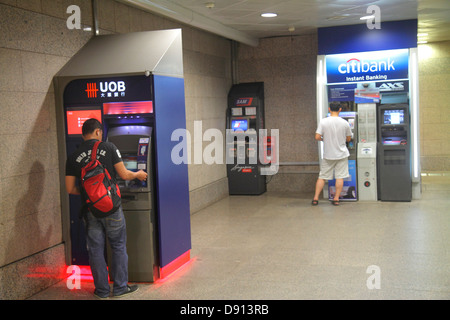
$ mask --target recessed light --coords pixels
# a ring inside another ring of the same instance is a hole
[[[261,16],[267,18],[277,17],[277,14],[275,13],[262,13]]]
[[[361,20],[367,20],[375,18],[375,16],[374,15],[370,15],[368,16],[364,16],[359,19]]]
[[[418,40],[417,44],[425,44],[429,41],[423,40],[419,41]]]
[[[428,36],[428,33],[418,33],[417,36],[419,37],[424,36]]]

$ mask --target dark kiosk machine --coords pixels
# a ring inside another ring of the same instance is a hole
[[[380,200],[389,201],[411,201],[412,197],[412,189],[410,149],[410,135],[409,104],[387,104],[378,106],[378,177],[378,193]]]
[[[181,30],[168,30],[93,37],[64,67],[54,78],[57,115],[60,168],[63,235],[66,251],[66,264],[71,265],[88,265],[84,225],[79,216],[81,201],[79,196],[66,195],[64,185],[64,169],[66,156],[72,153],[81,142],[81,127],[86,119],[95,118],[102,122],[104,129],[104,139],[116,144],[127,170],[145,170],[148,174],[147,181],[122,181],[117,177],[122,196],[122,205],[126,219],[127,231],[127,250],[129,258],[129,281],[142,282],[152,282],[159,278],[163,278],[191,259],[189,190],[187,164],[176,164],[171,160],[172,147],[187,140],[172,142],[171,137],[173,130],[185,127],[184,83],[182,57]]]
[[[152,127],[139,125],[116,126],[108,130],[108,136],[107,140],[115,144],[120,151],[125,167],[129,170],[133,171],[144,170],[149,174],[148,179],[149,182],[136,180],[130,181],[124,181],[117,177],[122,196],[122,204],[127,226],[127,239],[128,244],[127,249],[129,257],[129,278],[138,281],[146,281],[158,278],[158,250],[157,245],[158,241],[156,236],[157,224],[155,213],[152,193],[154,177],[152,159]],[[112,258],[108,255],[108,262]],[[140,254],[140,252],[145,252],[148,254]],[[135,231],[140,229],[140,233]]]
[[[227,121],[226,125],[227,131],[227,143],[226,147],[227,157],[227,171],[229,190],[229,195],[258,195],[266,192],[266,176],[261,173],[262,164],[259,157],[259,153],[260,143],[258,143],[260,129],[264,129],[264,83],[260,82],[254,83],[245,83],[233,85],[229,93],[228,98]],[[270,148],[265,147],[266,151],[270,152]]]

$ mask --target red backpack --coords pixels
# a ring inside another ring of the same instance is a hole
[[[91,155],[91,159],[89,163],[81,169],[81,184],[88,208],[96,217],[105,217],[114,212],[117,211],[121,204],[121,197],[118,185],[113,183],[110,175],[107,169],[98,161],[96,156],[98,147],[101,141],[97,141],[94,146]]]

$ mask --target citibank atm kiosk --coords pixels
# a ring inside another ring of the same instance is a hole
[[[258,195],[266,192],[266,176],[261,173],[262,164],[259,157],[259,130],[264,128],[264,82],[258,82],[256,83],[245,83],[233,85],[229,93],[228,98],[227,121],[226,125],[227,131],[227,143],[226,147],[227,157],[227,170],[229,190],[229,195]],[[266,156],[271,157],[267,153],[273,151],[267,145],[272,143],[269,137],[265,137],[266,141]]]
[[[379,177],[378,182],[379,192],[378,190],[380,200],[391,201],[411,201],[412,197],[412,189],[410,149],[409,104],[390,104],[388,105],[380,105],[378,109],[378,141],[379,145],[378,152],[378,171]]]
[[[185,136],[181,142],[171,140],[173,130],[186,127],[181,37],[181,29],[93,37],[64,67],[54,78],[59,149],[63,230],[66,253],[66,264],[71,265],[88,265],[84,226],[79,214],[81,200],[79,196],[67,196],[64,185],[65,158],[74,151],[82,141],[81,128],[86,119],[96,118],[103,123],[104,131],[103,141],[110,141],[116,145],[127,169],[148,171],[148,181],[122,181],[117,176],[122,195],[122,203],[127,225],[127,248],[129,259],[129,282],[152,282],[159,278],[163,278],[190,260],[191,243],[188,172],[186,163],[176,164],[171,159],[172,147],[186,142]]]

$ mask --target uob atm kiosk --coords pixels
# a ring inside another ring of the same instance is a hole
[[[117,145],[127,169],[148,171],[147,182],[118,180],[122,195],[122,203],[127,225],[127,248],[129,259],[129,281],[152,282],[159,278],[163,278],[189,260],[191,246],[188,174],[186,164],[174,164],[171,160],[171,154],[174,144],[185,143],[185,139],[180,142],[170,140],[174,129],[185,128],[184,88],[181,37],[181,29],[116,35],[99,36],[92,39],[67,63],[54,79],[57,113],[61,186],[61,197],[63,221],[63,235],[66,246],[66,264],[71,265],[88,265],[88,260],[83,222],[78,216],[81,203],[79,196],[66,196],[64,184],[65,158],[81,144],[81,126],[87,118],[98,118],[104,125],[104,139]]]

